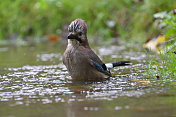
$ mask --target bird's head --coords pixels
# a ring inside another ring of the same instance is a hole
[[[72,21],[68,28],[69,33],[68,38],[69,39],[73,40],[71,41],[76,41],[83,45],[86,43],[87,43],[87,26],[85,22],[83,22],[85,21],[81,19],[77,19],[73,21]]]

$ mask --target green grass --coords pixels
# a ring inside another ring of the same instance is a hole
[[[171,81],[176,80],[176,67],[175,63],[176,59],[176,54],[172,52],[176,50],[172,49],[163,54],[161,52],[159,56],[157,59],[157,60],[153,58],[150,58],[149,60],[149,64],[146,66],[148,66],[148,70],[150,77],[153,76],[151,77],[155,77],[153,78],[159,77],[158,79],[162,81]]]
[[[151,75],[155,77],[158,76],[161,81],[168,81],[166,82],[175,81],[176,79],[176,53],[173,52],[176,51],[176,19],[176,15],[175,15],[168,13],[168,15],[166,15],[164,21],[163,19],[163,23],[165,23],[167,25],[165,29],[165,36],[169,39],[170,39],[165,45],[163,49],[161,50],[158,58],[157,59],[151,58],[149,60],[148,69],[149,75]]]
[[[160,30],[153,27],[153,14],[165,10],[170,11],[176,7],[176,0],[141,0],[141,2],[135,2],[136,0],[90,0],[71,0],[73,1],[67,0],[24,0],[2,0],[0,3],[0,17],[1,15],[0,22],[0,40],[4,40],[10,38],[15,32],[22,37],[28,36],[28,30],[30,26],[33,30],[33,36],[44,36],[52,33],[56,34],[60,34],[62,31],[62,27],[64,23],[69,24],[73,19],[80,18],[85,19],[89,29],[88,34],[92,36],[98,36],[105,40],[109,40],[112,37],[120,37],[125,40],[130,41],[142,43],[148,38],[152,37]],[[116,25],[110,26],[108,25],[108,22],[112,22]]]

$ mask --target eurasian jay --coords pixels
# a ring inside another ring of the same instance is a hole
[[[68,44],[66,49],[63,55],[63,62],[67,69],[72,79],[88,81],[98,81],[107,79],[112,76],[110,70],[113,67],[126,65],[130,62],[128,61],[123,61],[110,63],[104,64],[100,59],[91,49],[88,42],[87,37],[87,26],[83,19],[77,19],[73,21],[72,21],[68,28],[69,33],[68,38]]]

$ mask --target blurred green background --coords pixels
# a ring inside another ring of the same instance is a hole
[[[71,0],[73,1],[67,0],[0,0],[0,40],[4,40],[11,39],[15,35],[22,39],[30,34],[34,37],[42,37],[50,34],[54,34],[61,35],[64,30],[64,27],[67,27],[70,22],[76,18],[80,18],[85,20],[88,26],[88,35],[94,37],[99,37],[107,41],[114,37],[118,37],[124,40],[129,40],[134,42],[141,43],[145,42],[145,40],[157,35],[157,34],[162,32],[162,29],[156,28],[154,25],[154,19],[153,15],[159,12],[166,11],[168,12],[176,8],[176,0]]]
[[[175,65],[176,55],[176,0],[0,0],[0,108],[0,117],[13,117],[20,116],[33,117],[67,115],[78,117],[95,115],[99,117],[119,115],[120,116],[137,116],[147,117],[152,115],[156,117],[167,116],[175,116],[176,100],[176,81],[176,69]],[[71,21],[75,20],[76,18],[80,18],[86,21],[88,28],[88,36],[91,46],[104,62],[128,60],[134,64],[123,68],[117,68],[112,71],[114,77],[107,82],[103,83],[82,84],[72,82],[62,63],[62,55],[66,47],[67,35],[67,28]],[[149,50],[153,50],[160,54],[146,53],[143,46]],[[107,44],[115,44],[121,41],[120,46],[110,46]],[[104,46],[95,46],[93,42],[97,42]],[[163,53],[159,50],[164,48]],[[166,44],[166,49],[162,46]],[[59,44],[64,41],[63,45]],[[130,44],[130,47],[125,45]],[[145,41],[151,39],[149,42]]]

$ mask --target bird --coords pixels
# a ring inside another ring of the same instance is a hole
[[[66,67],[70,76],[71,76],[73,80],[90,81],[103,81],[108,79],[113,76],[109,70],[117,66],[121,66],[128,65],[129,63],[129,61],[123,61],[108,63],[103,63],[102,61],[94,52],[90,47],[88,42],[87,35],[87,26],[84,20],[80,19],[74,19],[76,20],[72,21],[68,27],[68,29],[69,33],[67,38],[68,42],[67,46],[62,58],[63,63]]]

